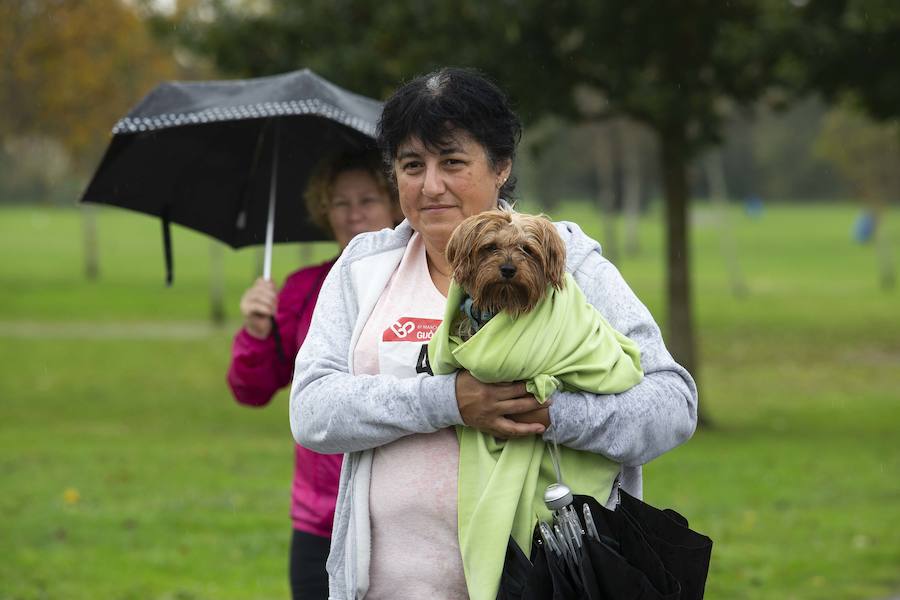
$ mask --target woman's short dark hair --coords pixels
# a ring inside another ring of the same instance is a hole
[[[378,127],[378,143],[390,173],[400,145],[411,137],[418,138],[428,149],[438,149],[447,145],[455,130],[466,130],[485,150],[491,167],[496,168],[508,161],[512,163],[522,130],[521,121],[511,108],[504,92],[482,74],[472,69],[446,67],[416,78],[400,87],[385,103]],[[510,198],[515,186],[515,179],[511,176],[500,189],[500,197]]]

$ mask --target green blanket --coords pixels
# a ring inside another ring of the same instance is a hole
[[[467,341],[460,340],[453,326],[466,293],[452,281],[443,322],[429,343],[429,360],[434,374],[449,374],[463,367],[483,383],[526,381],[528,390],[542,403],[557,389],[582,390],[599,394],[619,393],[632,387],[642,379],[639,349],[631,340],[613,329],[585,297],[571,275],[567,274],[563,290],[549,289],[547,297],[534,310],[515,319],[501,311]],[[477,600],[495,599],[510,534],[528,556],[536,518],[548,519],[550,515],[543,503],[543,491],[557,478],[543,440],[538,436],[501,441],[468,427],[457,427],[460,450],[458,489],[458,526],[461,551],[470,598]],[[604,500],[620,467],[603,456],[560,447],[562,478],[574,491]]]

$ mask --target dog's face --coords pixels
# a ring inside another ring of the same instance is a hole
[[[471,296],[477,308],[495,313],[505,309],[513,316],[529,311],[543,298],[549,284],[559,289],[564,285],[565,245],[550,221],[544,217],[527,215],[500,210],[482,212],[466,219],[454,230],[446,250],[446,257],[452,268],[452,276]]]

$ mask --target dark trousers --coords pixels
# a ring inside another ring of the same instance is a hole
[[[330,539],[293,529],[290,554],[290,581],[293,600],[328,600],[328,579],[326,571],[326,560],[329,553]]]

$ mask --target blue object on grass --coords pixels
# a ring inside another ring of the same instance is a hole
[[[747,196],[745,203],[745,211],[747,215],[753,218],[759,218],[762,216],[764,207],[762,199],[758,195]]]
[[[875,232],[877,222],[873,213],[867,210],[862,212],[858,217],[854,225],[853,234],[854,240],[862,245],[872,240]]]

